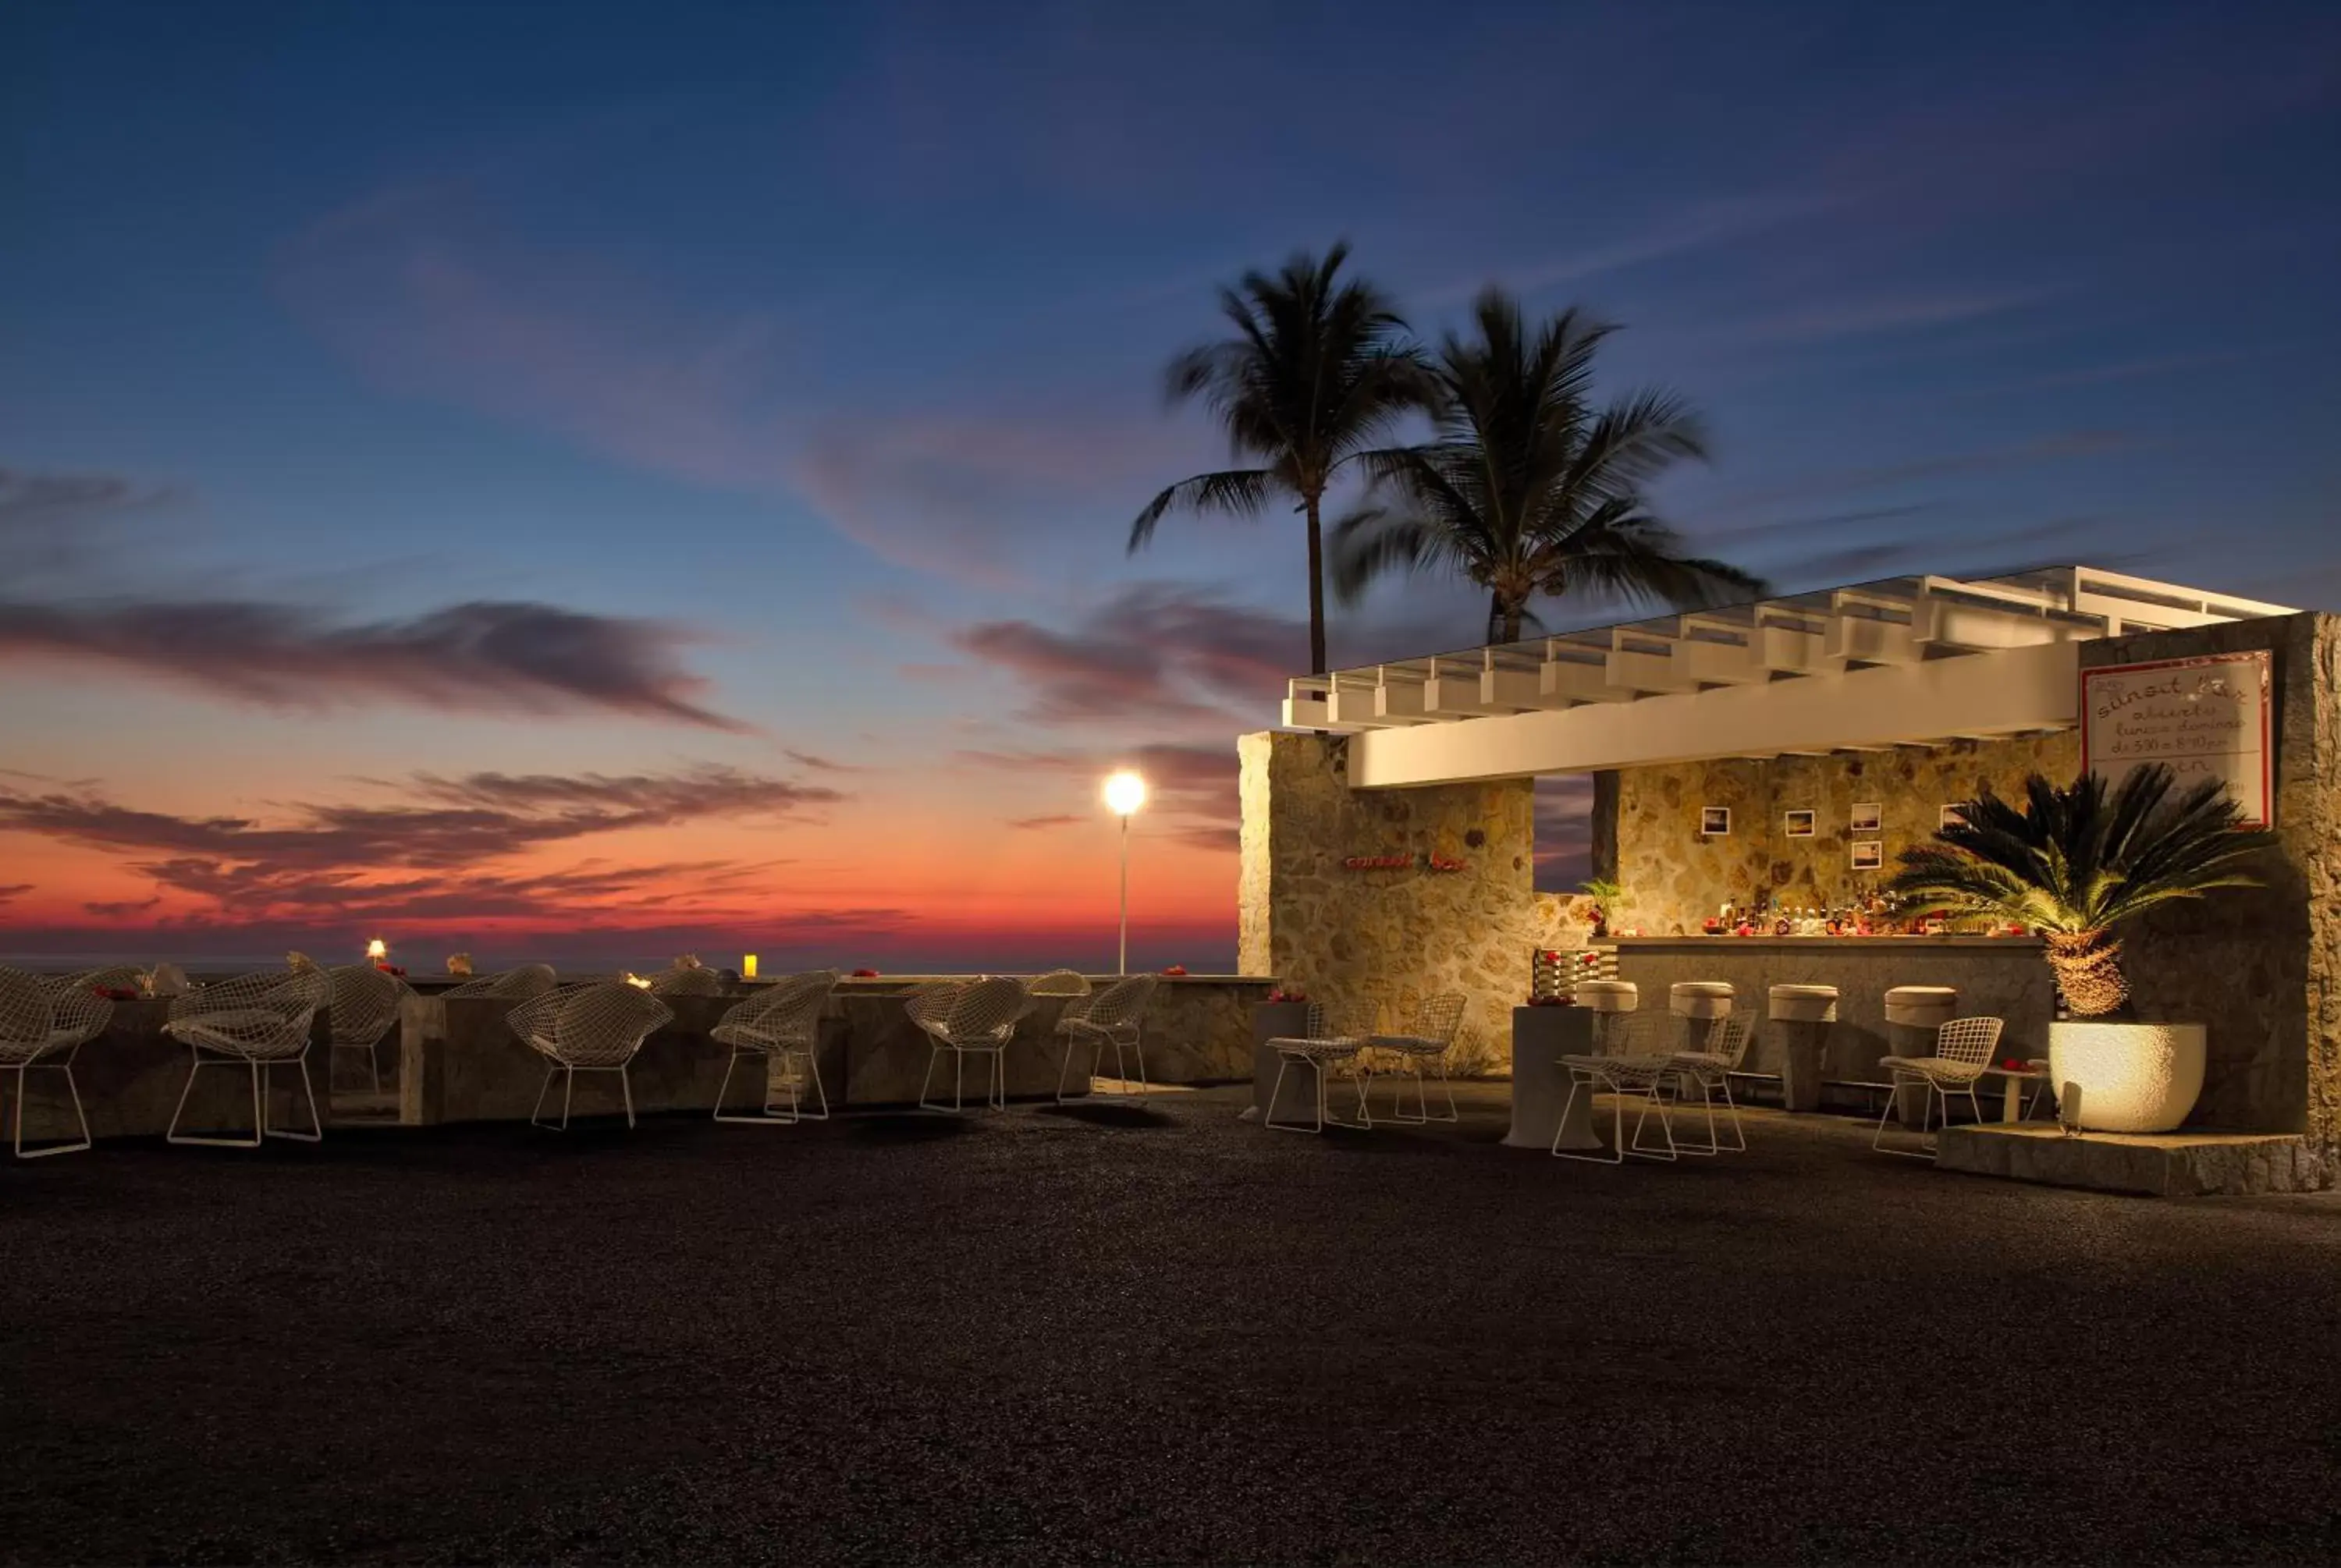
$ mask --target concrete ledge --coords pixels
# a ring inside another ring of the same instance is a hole
[[[2318,1191],[2333,1186],[2340,1175],[2327,1151],[2312,1146],[2303,1136],[2182,1133],[2165,1135],[2086,1134],[2073,1138],[2049,1124],[1987,1124],[1948,1127],[1939,1136],[1938,1165],[1946,1169],[2047,1184],[2159,1196],[2183,1196]]]

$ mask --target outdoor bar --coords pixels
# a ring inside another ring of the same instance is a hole
[[[1432,991],[1462,991],[1480,1054],[1512,1060],[1516,1107],[1546,1103],[1565,1024],[1527,1008],[1532,955],[1594,949],[1615,981],[1602,1005],[1667,1010],[1692,1025],[1736,1011],[1755,1022],[1744,1075],[1772,1081],[1791,1109],[1880,1107],[1881,1058],[1928,1054],[1940,1022],[1985,1015],[2004,1024],[1993,1058],[2007,1115],[2041,1104],[2057,996],[2039,938],[2021,928],[1959,927],[1906,917],[1885,893],[1900,852],[1923,843],[1983,789],[2020,798],[2027,774],[2066,784],[2086,770],[2113,778],[2146,759],[2224,779],[2247,819],[2274,827],[2279,847],[2266,886],[2149,918],[2147,935],[2175,944],[2180,961],[2142,967],[2133,986],[2146,1014],[2207,1025],[2207,1070],[2187,1129],[2322,1145],[2341,1108],[2336,1067],[2321,1047],[2336,1007],[2330,841],[2336,809],[2335,618],[2089,568],[2071,566],[1977,581],[1921,575],[1292,680],[1283,709],[1287,730],[1244,737],[1240,967],[1314,996],[1370,996],[1394,1010]],[[1592,776],[1594,875],[1618,886],[1600,930],[1586,903],[1533,890],[1532,779],[1549,773]],[[2028,1145],[2015,1155],[1945,1141],[1944,1162],[1995,1168],[2066,1157]],[[2190,697],[2215,691],[2217,718],[2156,710],[2184,678]]]

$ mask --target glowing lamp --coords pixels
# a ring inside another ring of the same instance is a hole
[[[383,938],[377,937],[369,940],[366,946],[365,955],[369,960],[378,964],[387,958],[387,944]]]
[[[1132,770],[1120,770],[1106,779],[1103,788],[1104,803],[1121,820],[1120,940],[1118,974],[1129,974],[1127,949],[1130,818],[1146,803],[1147,789],[1144,779]]]
[[[1147,797],[1147,787],[1144,779],[1137,773],[1125,770],[1111,775],[1105,782],[1103,791],[1104,799],[1110,809],[1118,816],[1126,819],[1143,806]]]
[[[758,974],[758,956],[752,953],[743,955],[742,968],[742,978],[751,979],[756,978]]]
[[[623,978],[625,984],[638,988],[648,989],[652,983],[650,979],[640,977],[631,972],[626,972]]]

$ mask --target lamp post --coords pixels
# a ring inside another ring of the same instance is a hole
[[[1120,951],[1118,975],[1128,975],[1128,902],[1130,821],[1132,815],[1144,805],[1147,790],[1144,779],[1135,772],[1126,770],[1115,773],[1105,781],[1103,793],[1106,805],[1121,819]]]

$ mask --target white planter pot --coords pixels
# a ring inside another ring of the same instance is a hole
[[[2135,1023],[2076,1020],[2051,1023],[2049,1041],[2050,1077],[2060,1098],[2060,1116],[2088,1131],[2158,1134],[2177,1128],[2193,1107],[2203,1084],[2206,1058],[2206,1028],[2200,1024]]]

